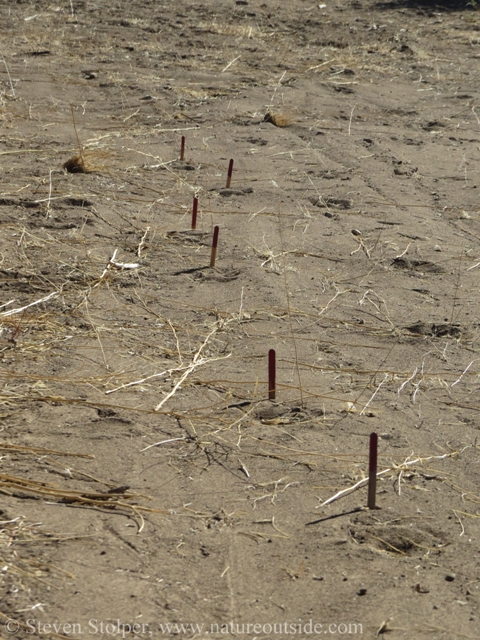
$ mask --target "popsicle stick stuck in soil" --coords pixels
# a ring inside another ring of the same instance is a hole
[[[191,229],[194,230],[196,229],[197,216],[198,206],[198,200],[195,196],[193,200],[192,220],[191,225]]]
[[[219,226],[215,226],[214,229],[211,254],[210,267],[212,269],[215,265],[216,255],[218,243],[219,230]]]
[[[268,390],[269,400],[275,400],[276,394],[276,353],[274,349],[270,349],[268,353]]]
[[[230,159],[227,177],[226,188],[229,189],[231,184],[231,180],[233,171],[233,166],[234,160],[232,159]]]
[[[367,507],[370,509],[375,509],[376,495],[377,464],[378,444],[378,437],[376,433],[371,433],[370,437],[369,460],[369,473],[368,496]]]

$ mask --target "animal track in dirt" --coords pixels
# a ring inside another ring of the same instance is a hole
[[[419,260],[411,259],[404,257],[400,257],[394,259],[391,264],[395,268],[408,270],[429,273],[443,273],[445,272],[444,268],[439,265],[427,260]]]
[[[404,555],[423,556],[426,551],[433,553],[438,552],[450,542],[449,538],[442,532],[429,526],[425,527],[413,522],[402,524],[405,520],[401,518],[396,522],[386,525],[380,522],[364,525],[357,520],[349,529],[349,533],[357,543],[369,545],[372,549],[393,554]]]

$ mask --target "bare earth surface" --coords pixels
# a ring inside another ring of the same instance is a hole
[[[0,332],[1,369],[0,598],[1,637],[198,638],[384,637],[447,640],[479,637],[480,472],[477,440],[480,403],[480,176],[480,12],[388,2],[233,0],[200,1],[3,0],[0,4]],[[376,510],[366,510],[366,483],[325,505],[330,498],[367,477],[369,433],[380,436]],[[267,352],[277,351],[277,399],[268,401]],[[209,268],[213,226],[221,228],[215,268]],[[197,230],[190,230],[193,196],[199,199]],[[73,156],[84,172],[68,173],[62,166]],[[235,162],[230,189],[225,188],[229,159]],[[185,160],[179,160],[181,135],[186,137]]]

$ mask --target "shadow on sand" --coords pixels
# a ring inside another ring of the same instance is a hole
[[[375,3],[375,8],[380,9],[394,9],[405,8],[429,15],[438,12],[480,11],[480,1],[474,0],[393,0],[389,1]]]

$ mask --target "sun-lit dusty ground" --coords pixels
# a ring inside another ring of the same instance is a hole
[[[0,568],[2,637],[216,637],[278,638],[353,635],[444,640],[478,637],[478,503],[479,317],[480,13],[397,4],[233,1],[203,2],[36,2],[0,3],[0,143],[1,375]],[[379,434],[378,510],[366,510],[366,484],[330,499],[366,478],[369,434]],[[267,353],[277,351],[276,401],[268,400]],[[213,227],[220,227],[215,267],[210,267]],[[190,229],[193,197],[198,197],[198,228]],[[229,159],[235,160],[231,185],[226,187]],[[186,143],[184,161],[179,159],[182,135]]]

